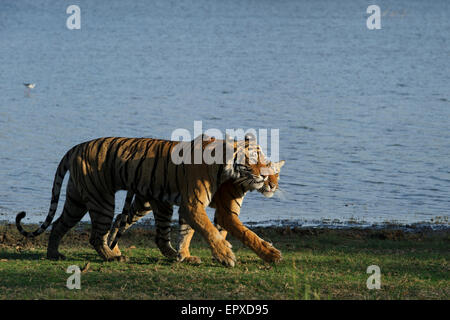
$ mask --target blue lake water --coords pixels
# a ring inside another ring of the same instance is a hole
[[[376,1],[382,11],[380,31],[366,29],[368,1],[193,1],[142,1],[0,1],[0,220],[12,220],[18,211],[27,210],[29,223],[44,220],[48,210],[54,173],[60,159],[69,148],[83,141],[104,136],[155,137],[169,139],[174,128],[193,130],[194,120],[203,120],[203,128],[274,128],[280,130],[280,158],[287,160],[281,176],[282,197],[267,199],[256,193],[249,193],[242,209],[242,221],[260,221],[286,219],[290,221],[345,220],[352,219],[369,222],[395,221],[409,223],[449,218],[450,208],[450,1]],[[66,7],[76,3],[81,9],[81,30],[67,30]],[[22,82],[36,82],[36,88],[27,93]],[[121,206],[124,194],[118,193],[117,206]]]

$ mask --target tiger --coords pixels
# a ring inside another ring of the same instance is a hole
[[[214,219],[214,223],[223,237],[226,238],[228,231],[253,251],[266,262],[279,262],[281,259],[281,252],[275,248],[268,242],[261,239],[257,235],[242,224],[238,217],[242,203],[246,194],[249,190],[240,186],[238,181],[229,180],[222,184],[219,189],[215,194],[209,206],[216,209]],[[144,199],[138,197],[132,202],[134,194],[129,191],[126,196],[122,213],[117,216],[110,234],[109,244],[111,249],[119,250],[117,243],[123,232],[129,228],[152,210],[150,204]],[[194,256],[190,256],[189,249],[190,242],[195,231],[186,222],[181,216],[179,220],[180,229],[178,243],[177,261],[181,262],[184,261],[196,264],[201,263],[201,258]],[[274,163],[267,163],[271,174],[265,179],[264,184],[258,191],[268,198],[272,197],[278,189],[279,172],[286,161],[282,160]],[[161,226],[161,221],[155,217],[156,228],[164,229],[160,234],[169,235],[171,228],[169,221],[165,221]],[[162,254],[170,258],[175,256],[162,251]]]
[[[80,221],[88,211],[92,226],[89,242],[104,261],[123,261],[127,259],[117,250],[111,250],[107,244],[108,236],[114,216],[115,202],[115,193],[120,190],[130,191],[148,201],[152,208],[156,217],[162,221],[171,221],[172,205],[179,205],[179,215],[206,240],[215,259],[226,266],[234,266],[235,258],[230,245],[210,221],[205,210],[222,183],[230,179],[235,180],[240,179],[242,185],[251,190],[256,190],[262,187],[266,178],[260,171],[263,164],[249,161],[249,144],[224,140],[204,140],[202,135],[193,140],[185,142],[148,138],[105,137],[84,142],[73,147],[65,154],[58,165],[53,183],[51,200],[48,214],[42,225],[32,232],[25,231],[20,222],[27,214],[23,211],[16,215],[16,227],[24,237],[36,237],[45,231],[53,221],[57,208],[63,180],[67,172],[70,172],[66,190],[66,198],[61,216],[53,223],[49,238],[47,250],[47,258],[53,260],[66,259],[59,251],[59,245],[64,235]],[[199,163],[173,162],[172,152],[177,152],[184,157],[191,156],[195,158],[198,150],[202,151],[207,150],[222,150],[221,161],[207,163],[202,157]],[[161,252],[170,252],[176,254],[166,234],[161,233],[157,235],[157,244]],[[232,157],[228,159],[228,151],[231,147]],[[244,161],[238,160],[244,155]]]

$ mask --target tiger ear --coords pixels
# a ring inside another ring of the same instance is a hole
[[[273,162],[271,165],[273,169],[276,172],[274,173],[279,173],[281,169],[281,167],[283,167],[285,163],[285,160],[282,160],[278,162]]]

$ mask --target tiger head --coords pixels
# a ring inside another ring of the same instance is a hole
[[[279,171],[286,161],[273,163],[267,160],[260,146],[256,144],[256,140],[246,136],[245,140],[235,141],[228,139],[222,140],[218,140],[203,134],[197,137],[193,142],[195,147],[203,149],[204,154],[210,155],[213,161],[220,153],[223,157],[224,164],[219,184],[230,179],[242,187],[244,191],[252,191],[257,190],[267,197],[272,197],[274,193],[278,188]],[[222,146],[224,149],[219,153],[214,151],[221,150]]]
[[[278,188],[278,184],[280,169],[285,164],[284,160],[277,162],[270,162],[267,160],[260,147],[256,144],[252,151],[246,143],[241,151],[243,151],[243,160],[239,161],[235,163],[235,172],[239,176],[235,178],[235,183],[242,186],[246,190],[251,191],[256,190],[267,197],[272,197],[274,193]]]
[[[242,186],[245,190],[250,191],[256,190],[264,195],[264,196],[269,198],[273,196],[275,192],[278,188],[279,174],[282,166],[286,163],[284,160],[278,162],[272,163],[260,163],[243,167],[240,168],[240,177],[235,180],[235,183]]]

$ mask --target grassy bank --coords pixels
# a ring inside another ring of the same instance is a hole
[[[48,233],[30,241],[21,237],[13,225],[1,225],[0,230],[0,299],[450,299],[449,256],[449,231],[424,231],[409,233],[399,230],[372,230],[350,229],[341,230],[286,228],[252,228],[263,238],[271,241],[283,254],[283,261],[275,265],[265,263],[240,243],[231,238],[231,242],[238,261],[235,268],[226,268],[212,261],[211,254],[204,241],[196,234],[192,244],[192,254],[202,257],[203,262],[200,266],[169,261],[163,257],[153,243],[154,231],[147,228],[134,228],[121,238],[122,253],[130,258],[129,262],[103,263],[88,242],[89,232],[87,227],[81,227],[65,236],[60,251],[68,256],[66,261],[46,261],[45,256]],[[81,273],[81,290],[68,290],[65,283],[70,274],[66,273],[67,266],[78,265],[81,269],[89,263],[88,267]],[[381,269],[381,290],[368,290],[365,283],[370,275],[365,271],[369,265],[378,265]]]

